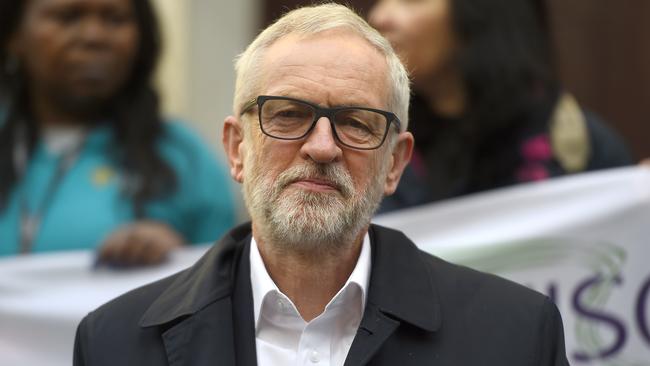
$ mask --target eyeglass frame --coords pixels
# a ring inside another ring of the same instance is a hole
[[[330,123],[331,129],[336,141],[349,148],[359,150],[375,150],[380,148],[384,143],[388,135],[391,123],[395,123],[398,131],[401,131],[401,122],[397,116],[392,112],[366,107],[351,106],[331,107],[323,107],[311,102],[291,97],[281,96],[260,95],[245,104],[240,113],[240,117],[249,112],[256,104],[258,108],[258,118],[261,131],[266,135],[274,139],[293,141],[302,139],[309,135],[315,127],[319,119],[326,116]],[[267,100],[285,100],[304,104],[311,107],[315,113],[314,118],[311,125],[303,135],[299,137],[277,137],[266,132],[262,124],[262,107]],[[386,121],[386,126],[381,141],[376,147],[367,148],[349,145],[340,138],[337,132],[334,122],[334,115],[343,110],[363,110],[377,113],[383,115]]]

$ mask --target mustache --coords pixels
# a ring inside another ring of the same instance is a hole
[[[350,175],[341,165],[329,164],[313,164],[309,163],[292,167],[279,174],[274,185],[278,191],[282,190],[291,184],[297,181],[309,179],[324,181],[336,188],[341,193],[343,197],[347,198],[351,196],[354,190],[353,182]]]

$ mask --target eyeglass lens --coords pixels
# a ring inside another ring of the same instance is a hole
[[[317,112],[313,106],[296,101],[280,99],[270,99],[265,101],[260,112],[262,129],[267,134],[273,137],[284,139],[298,139],[306,135],[314,122]],[[382,143],[387,127],[386,118],[383,114],[358,108],[346,108],[338,110],[334,113],[332,122],[337,135],[343,144],[361,148],[373,148],[378,146]]]

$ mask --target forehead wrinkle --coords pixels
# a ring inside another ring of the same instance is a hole
[[[339,31],[304,37],[293,35],[285,36],[277,41],[266,50],[261,66],[260,94],[282,95],[308,100],[321,105],[354,105],[381,108],[386,108],[389,101],[389,89],[388,65],[383,55],[365,40],[354,34]]]
[[[269,62],[267,66],[275,66],[279,68],[277,72],[282,72],[281,70],[285,69],[287,73],[297,73],[301,71],[308,71],[312,74],[314,70],[323,71],[322,75],[328,76],[341,75],[341,78],[357,79],[367,81],[374,80],[373,70],[377,75],[382,71],[386,71],[387,67],[383,59],[379,64],[374,57],[366,57],[367,64],[362,64],[354,60],[350,60],[345,57],[340,57],[332,59],[323,58],[319,58],[315,60],[309,60],[308,63],[293,63],[291,59],[291,54]]]
[[[315,79],[319,76],[323,79],[337,79],[347,83],[356,80],[365,83],[375,83],[378,81],[372,78],[375,77],[369,69],[369,68],[358,65],[310,65],[307,67],[304,65],[282,65],[276,73],[300,76],[302,70],[310,72],[305,72],[305,74],[314,78]],[[311,70],[303,70],[307,68],[311,68]]]
[[[268,94],[295,97],[301,99],[306,98],[310,101],[327,106],[348,106],[353,105],[380,108],[384,108],[387,101],[387,96],[381,84],[382,80],[373,79],[372,73],[366,69],[356,68],[352,69],[344,68],[333,69],[323,65],[282,65],[274,73],[269,73],[265,84],[270,86],[264,93]]]

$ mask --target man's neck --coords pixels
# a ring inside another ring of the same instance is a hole
[[[255,225],[252,232],[267,271],[279,290],[291,299],[303,319],[308,322],[315,318],[323,312],[326,306],[345,284],[356,266],[361,250],[366,230],[362,231],[353,242],[334,253],[324,251],[317,254],[299,253],[289,253],[285,250],[277,250],[273,243],[266,242],[260,235],[256,235]]]

